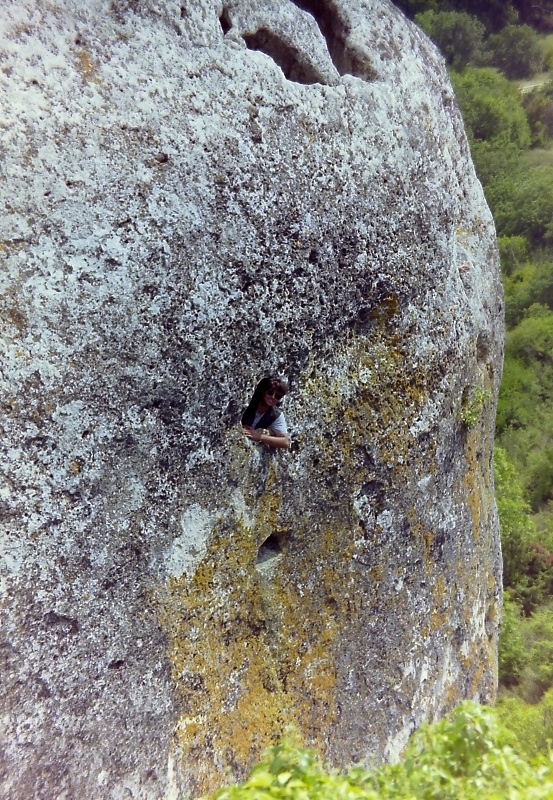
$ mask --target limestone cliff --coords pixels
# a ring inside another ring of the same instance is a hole
[[[441,58],[423,35],[386,0],[21,0],[4,0],[0,12],[2,314],[2,701],[4,726],[2,796],[57,798],[192,798],[243,772],[289,726],[333,764],[397,758],[410,733],[425,719],[435,719],[464,697],[489,700],[494,694],[500,583],[500,558],[491,466],[494,409],[501,368],[502,300],[493,224],[472,166],[460,118]],[[259,377],[269,370],[282,373],[292,385],[284,406],[292,435],[292,451],[272,455],[245,441],[236,422]]]

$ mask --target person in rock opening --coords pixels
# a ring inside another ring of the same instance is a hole
[[[272,448],[289,449],[289,440],[285,418],[283,413],[278,406],[288,391],[288,386],[283,380],[275,376],[264,377],[258,384],[251,400],[243,414],[241,422],[245,436],[249,439]]]

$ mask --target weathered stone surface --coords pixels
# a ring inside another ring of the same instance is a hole
[[[234,1],[108,0],[4,0],[0,10],[2,123],[2,418],[2,716],[4,724],[2,797],[147,798],[196,796],[243,770],[290,725],[333,763],[396,757],[413,729],[468,696],[488,701],[494,694],[500,562],[491,470],[493,415],[501,367],[502,302],[493,224],[474,172],[444,66],[429,42],[385,0],[330,0],[314,5],[307,0]],[[245,442],[236,422],[258,378],[269,369],[289,376],[292,391],[284,403],[293,439],[292,452],[270,455]]]

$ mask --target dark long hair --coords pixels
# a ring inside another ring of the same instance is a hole
[[[258,407],[263,398],[266,391],[270,389],[279,390],[283,397],[288,391],[288,386],[286,382],[278,376],[271,375],[261,379],[256,387],[250,402],[242,416],[242,424],[248,426],[252,425]],[[277,404],[279,406],[280,400]]]

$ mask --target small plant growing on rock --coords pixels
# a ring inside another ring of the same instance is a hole
[[[479,418],[486,404],[491,398],[491,393],[475,387],[472,391],[465,391],[460,414],[461,420],[465,427],[470,428],[474,426]]]

